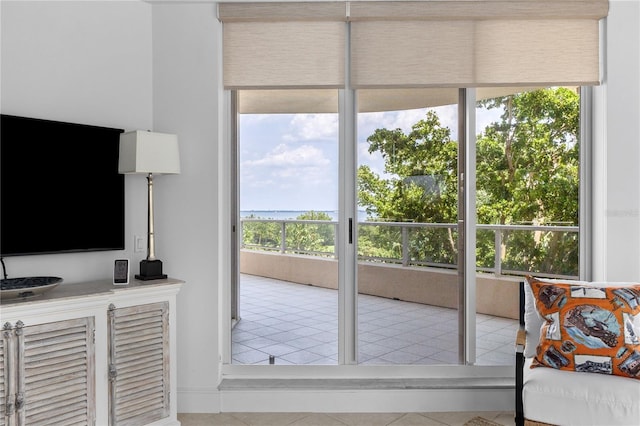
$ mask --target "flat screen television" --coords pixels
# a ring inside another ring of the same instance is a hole
[[[119,129],[7,115],[0,115],[0,256],[9,256],[115,250],[124,250],[124,176],[118,173],[119,136],[124,130]]]

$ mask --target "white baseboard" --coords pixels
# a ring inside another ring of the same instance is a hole
[[[177,391],[177,409],[178,413],[218,413],[221,411],[220,406],[220,391],[216,388],[181,388],[179,387]]]
[[[290,390],[220,390],[220,411],[225,412],[395,412],[434,412],[457,411],[514,411],[514,389],[440,389],[382,390],[306,390],[292,389]]]

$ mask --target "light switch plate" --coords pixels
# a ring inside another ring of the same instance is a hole
[[[145,237],[136,235],[135,237],[134,235],[134,252],[139,253],[140,253],[144,252],[146,248],[145,245]]]

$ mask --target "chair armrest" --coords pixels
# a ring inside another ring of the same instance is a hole
[[[516,349],[516,353],[523,353],[526,343],[526,332],[524,328],[520,327],[517,332],[516,337],[515,343]]]
[[[516,358],[515,367],[515,411],[515,422],[516,426],[524,426],[523,398],[522,392],[523,390],[523,380],[524,358],[524,351],[526,339],[526,332],[523,326],[520,326],[519,330],[517,331],[515,345],[515,354]]]

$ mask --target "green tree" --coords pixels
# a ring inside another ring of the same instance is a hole
[[[504,111],[500,122],[489,125],[477,140],[478,223],[563,223],[578,224],[578,175],[579,153],[578,143],[579,121],[579,97],[575,91],[564,88],[538,90],[480,102],[487,108],[500,108]]]
[[[333,223],[324,224],[323,223],[285,223],[286,243],[286,251],[296,253],[307,253],[311,252],[333,254],[335,241],[335,233]],[[281,223],[265,220],[252,214],[246,218],[243,224],[243,243],[246,248],[252,248],[260,250],[280,250],[282,238]],[[298,216],[295,220],[302,221],[331,221],[331,217],[325,212],[308,211]]]
[[[332,224],[307,223],[295,223],[293,224],[288,224],[286,228],[286,233],[287,249],[294,252],[299,253],[314,252],[332,254],[334,249],[334,228]],[[331,217],[325,212],[308,211],[296,217],[296,220],[307,221],[331,221]]]
[[[491,99],[480,103],[487,108],[502,108],[501,121],[488,126],[478,138],[477,157],[478,222],[504,224],[578,224],[579,158],[579,96],[574,90],[563,88],[537,90],[506,97]],[[505,255],[505,268],[577,275],[578,255],[578,243],[576,234],[554,232],[550,233],[514,232],[503,236],[504,245],[509,248]]]
[[[563,88],[530,91],[480,102],[480,106],[490,109],[498,108],[503,112],[499,121],[491,124],[477,138],[477,208],[478,224],[577,224],[578,214],[579,97],[575,91]],[[457,142],[451,139],[451,130],[441,125],[436,113],[428,110],[425,118],[414,125],[408,135],[399,130],[378,129],[367,139],[370,153],[379,152],[385,160],[385,173],[392,177],[382,178],[366,166],[360,166],[358,173],[358,200],[371,219],[408,222],[455,223],[457,219]],[[505,268],[577,275],[577,238],[575,234],[519,232],[503,236],[509,250],[505,255]],[[411,258],[437,262],[455,263],[456,253],[455,232],[437,229],[415,231],[411,239]],[[398,236],[384,230],[363,230],[359,242],[361,254],[377,253],[391,257],[396,256]],[[493,232],[479,231],[477,247],[478,263],[482,266],[493,266]]]
[[[368,216],[375,220],[395,222],[440,223],[455,223],[457,208],[457,142],[451,139],[451,129],[442,126],[436,112],[428,111],[424,119],[412,126],[412,131],[406,135],[400,130],[377,129],[368,139],[370,153],[380,152],[385,162],[385,172],[391,178],[384,178],[376,174],[365,164],[358,168],[358,193],[360,205],[365,208]],[[453,263],[456,250],[455,234],[452,229],[422,229],[416,228],[412,231],[409,257],[413,260],[441,263]],[[361,228],[359,243],[359,255],[398,259],[401,255],[401,241],[400,228],[391,226],[374,228],[366,226]]]
[[[253,248],[262,249],[267,248],[276,249],[280,247],[281,235],[280,227],[278,223],[272,222],[252,221],[244,221],[242,228],[243,245],[247,248]],[[261,219],[253,214],[252,214],[247,217],[247,219]]]
[[[442,126],[436,112],[428,111],[425,118],[414,125],[407,136],[399,129],[392,130],[378,129],[367,139],[370,153],[380,152],[385,162],[385,173],[392,175],[389,179],[380,178],[365,165],[358,168],[358,193],[361,205],[365,208],[369,216],[390,221],[441,222],[456,221],[457,177],[457,142],[451,139],[451,129]]]

